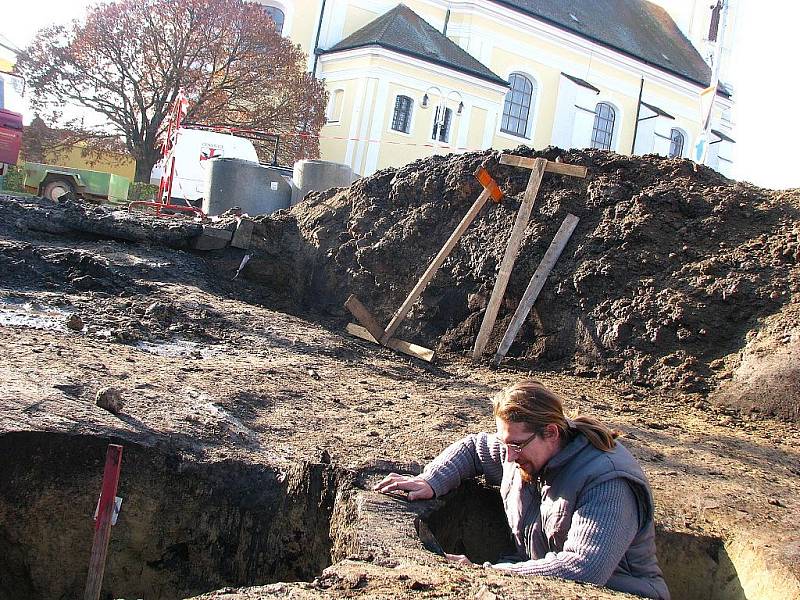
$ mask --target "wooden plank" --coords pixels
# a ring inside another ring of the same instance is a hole
[[[582,178],[586,177],[588,169],[584,166],[574,165],[556,162],[552,161],[548,161],[545,171],[549,173],[572,176]]]
[[[435,357],[435,351],[429,349],[418,345],[394,338],[390,338],[384,345],[394,350],[431,363]],[[346,329],[349,333],[364,340],[379,344],[381,343],[375,337],[371,335],[367,329],[359,325],[352,323],[348,323]]]
[[[578,217],[569,213],[564,220],[532,277],[514,314],[497,351],[492,360],[492,364],[497,366],[505,356],[516,337],[522,325],[536,301],[548,276],[567,244],[579,221]]]
[[[409,294],[388,325],[380,339],[381,344],[388,345],[387,341],[391,338],[425,288],[449,255],[466,230],[476,217],[487,201],[491,192],[484,188],[469,210],[425,271]]]
[[[552,161],[547,161],[545,172],[557,174],[566,175],[585,178],[587,173],[587,167],[583,166],[574,165]],[[532,169],[534,164],[537,159],[513,155],[502,155],[499,163],[504,164]]]
[[[108,446],[103,478],[102,487],[92,546],[84,600],[98,600],[100,596],[109,541],[111,532],[113,511],[115,506],[115,501],[121,466],[122,446],[112,444]]]
[[[533,206],[537,194],[540,186],[547,160],[539,158],[532,169],[528,184],[511,233],[490,300],[487,307],[473,350],[473,360],[479,359],[483,353],[496,320],[497,314],[511,274]]]
[[[351,313],[366,329],[375,340],[380,340],[383,335],[384,331],[383,327],[378,323],[369,311],[358,299],[355,295],[350,295],[344,305]]]
[[[375,337],[370,334],[368,330],[362,326],[358,325],[354,323],[348,323],[346,327],[347,332],[366,341],[372,342],[377,344],[381,344]]]

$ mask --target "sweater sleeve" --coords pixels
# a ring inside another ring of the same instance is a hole
[[[562,552],[549,552],[544,558],[515,563],[500,563],[492,566],[519,574],[549,576],[601,585],[605,585],[621,561],[639,529],[638,502],[630,485],[621,477],[595,486],[579,497]]]
[[[425,468],[421,476],[433,489],[437,497],[441,496],[458,487],[462,481],[469,479],[481,474],[485,475],[488,483],[492,485],[499,485],[502,478],[502,465],[504,452],[501,444],[494,435],[486,433],[477,433],[469,436],[449,446]]]

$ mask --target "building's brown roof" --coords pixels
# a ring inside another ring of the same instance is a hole
[[[318,51],[322,54],[370,46],[378,46],[477,77],[484,80],[508,86],[508,82],[496,74],[406,6],[400,4],[394,8],[358,30],[329,49]]]
[[[677,26],[666,10],[646,0],[491,0],[494,2],[623,53],[647,64],[706,87],[710,82],[711,70],[695,48]]]

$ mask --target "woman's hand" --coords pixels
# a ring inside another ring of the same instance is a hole
[[[434,492],[430,485],[423,479],[419,476],[403,475],[395,473],[391,473],[372,488],[376,491],[382,493],[399,492],[401,491],[408,492],[408,500],[426,500],[434,497]]]

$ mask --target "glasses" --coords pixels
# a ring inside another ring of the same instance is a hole
[[[519,443],[505,443],[506,447],[512,450],[517,454],[521,453],[524,449],[540,432],[534,432],[530,437]]]

